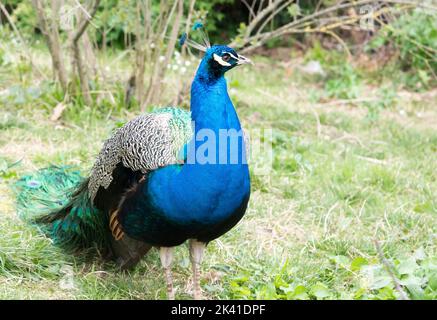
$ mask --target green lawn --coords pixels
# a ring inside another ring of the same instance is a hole
[[[437,95],[433,92],[418,94],[398,92],[389,105],[378,103],[378,86],[366,84],[361,85],[355,104],[341,99],[316,99],[325,93],[322,79],[306,79],[299,74],[298,70],[274,61],[258,57],[255,67],[235,70],[229,76],[232,97],[245,129],[273,128],[273,159],[270,174],[266,176],[252,175],[252,195],[246,216],[233,230],[208,246],[203,266],[202,284],[207,298],[328,299],[397,299],[402,294],[395,289],[393,280],[386,270],[388,266],[409,298],[437,298],[437,262],[436,249],[437,221]],[[93,108],[69,105],[60,120],[55,122],[48,120],[59,96],[51,87],[34,97],[28,92],[23,100],[8,87],[19,85],[18,91],[35,85],[27,69],[16,76],[6,71],[0,73],[0,128],[0,298],[5,299],[162,299],[167,296],[157,251],[151,252],[134,271],[119,274],[113,264],[103,264],[98,258],[90,261],[64,254],[36,230],[22,222],[16,215],[12,187],[17,178],[26,173],[51,164],[68,164],[78,166],[86,174],[100,149],[103,141],[119,125],[139,112],[135,110],[124,111],[106,101]],[[190,299],[188,280],[191,274],[187,249],[185,245],[177,249],[173,268],[178,298]],[[360,103],[359,98],[376,97],[376,104]],[[255,156],[252,162],[263,163],[263,154]],[[121,100],[118,89],[114,84],[115,101]],[[127,65],[121,65],[120,70],[129,73]],[[73,285],[68,284],[72,273]],[[376,240],[381,249],[378,255]]]

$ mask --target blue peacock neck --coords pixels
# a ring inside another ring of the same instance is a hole
[[[207,128],[215,131],[219,129],[235,129],[240,130],[240,123],[234,107],[228,94],[226,80],[223,74],[215,74],[209,69],[207,61],[203,60],[200,65],[192,84],[191,91],[191,108],[192,118],[195,123],[195,127],[196,133],[203,129]]]
[[[245,149],[240,123],[236,111],[228,94],[226,81],[223,74],[216,74],[210,70],[207,61],[203,60],[199,67],[191,88],[191,111],[192,117],[195,127],[195,141],[191,143],[189,156],[191,156],[188,163],[192,163],[194,151],[195,153],[196,164],[200,163],[203,165],[227,164],[231,162],[236,164],[245,162],[244,148]],[[232,145],[230,139],[237,143]],[[240,160],[235,161],[236,157]]]
[[[169,219],[183,223],[196,222],[199,227],[205,224],[217,223],[230,216],[241,204],[247,197],[250,190],[249,172],[248,167],[241,155],[236,163],[219,164],[220,156],[219,143],[215,143],[215,150],[207,151],[215,154],[216,162],[200,163],[197,158],[194,164],[185,163],[181,168],[170,166],[157,171],[151,176],[150,190],[157,205],[165,212]],[[238,117],[228,94],[226,81],[223,75],[215,76],[209,73],[207,62],[202,61],[192,84],[191,93],[191,107],[192,119],[195,123],[195,149],[201,148],[204,141],[198,141],[196,137],[204,129],[214,134],[216,140],[220,135],[220,131],[233,129],[239,132],[241,128]],[[244,153],[244,142],[241,137],[237,153]],[[229,146],[227,150],[230,154]]]

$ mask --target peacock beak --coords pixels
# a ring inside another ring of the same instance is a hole
[[[245,64],[249,64],[254,65],[254,63],[249,59],[241,55],[238,55],[237,64],[240,65]]]

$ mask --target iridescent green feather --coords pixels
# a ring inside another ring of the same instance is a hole
[[[167,113],[171,115],[171,117],[169,121],[169,125],[171,132],[173,140],[173,151],[178,159],[183,159],[185,150],[183,149],[185,144],[189,142],[192,138],[194,129],[192,126],[191,112],[182,109],[177,107],[166,107],[154,110],[153,113],[158,114]]]
[[[89,180],[82,177],[79,171],[69,167],[61,167],[51,166],[21,178],[16,184],[18,214],[24,220],[36,225],[59,245],[73,251],[94,247],[101,249],[109,248],[108,217],[99,211],[92,203],[88,189]],[[190,112],[178,108],[168,107],[158,109],[152,112],[158,114],[165,113],[170,114],[169,125],[172,137],[172,146],[176,155],[180,152],[185,143],[192,138],[191,117]]]
[[[107,247],[107,236],[105,228],[106,218],[91,203],[86,187],[87,179],[82,178],[79,171],[69,167],[61,167],[51,166],[21,178],[15,185],[18,214],[23,220],[36,225],[59,245],[67,249],[75,251],[92,247],[103,249]]]

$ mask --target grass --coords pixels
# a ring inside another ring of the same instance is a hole
[[[270,173],[266,176],[252,175],[252,195],[246,216],[234,229],[208,246],[203,265],[202,285],[208,298],[228,299],[396,299],[400,296],[378,253],[375,241],[380,243],[384,257],[392,264],[391,268],[409,298],[437,298],[437,262],[436,258],[437,168],[437,115],[435,95],[400,96],[389,106],[374,109],[363,103],[342,103],[339,99],[325,103],[315,102],[314,96],[323,96],[325,90],[318,81],[305,79],[278,63],[259,57],[256,67],[236,70],[229,74],[231,93],[245,129],[272,128],[273,159]],[[157,252],[153,251],[131,272],[119,273],[113,264],[104,264],[97,258],[90,261],[64,254],[36,230],[20,221],[16,215],[12,185],[23,174],[51,164],[72,164],[87,172],[102,144],[114,128],[136,114],[136,110],[125,110],[104,102],[95,109],[73,104],[68,106],[59,122],[48,121],[56,101],[56,89],[48,84],[47,91],[35,96],[27,95],[22,101],[10,96],[0,102],[0,299],[162,299],[166,297],[164,281]],[[190,276],[188,248],[184,245],[176,249],[174,272],[178,298],[190,299],[188,280]],[[16,84],[28,89],[32,83],[29,69],[15,78],[12,72],[0,74],[0,92]],[[361,97],[367,98],[378,90],[361,84]],[[252,159],[253,163],[264,163],[265,155],[259,154]],[[128,65],[117,66],[126,73]]]

